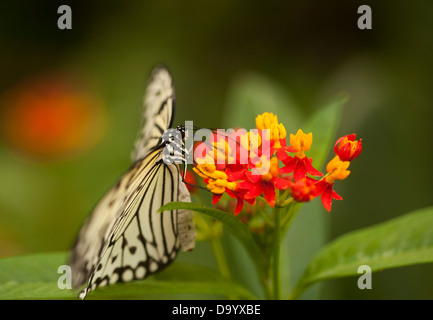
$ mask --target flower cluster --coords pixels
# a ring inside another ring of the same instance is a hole
[[[242,209],[244,201],[254,205],[258,197],[262,197],[272,208],[276,205],[283,206],[290,197],[299,202],[309,201],[316,197],[321,196],[322,202],[326,210],[330,211],[333,199],[342,199],[333,189],[334,180],[343,180],[351,173],[347,169],[351,161],[359,155],[362,149],[361,140],[357,141],[354,134],[343,137],[337,140],[334,148],[336,155],[328,164],[326,168],[328,174],[324,175],[313,166],[313,159],[307,157],[306,152],[311,148],[313,137],[312,132],[305,134],[300,128],[296,133],[289,136],[290,145],[286,145],[287,133],[283,124],[278,122],[278,117],[272,113],[266,112],[256,117],[256,129],[247,132],[241,129],[227,133],[216,132],[210,137],[211,143],[202,142],[196,148],[194,155],[195,165],[193,169],[196,174],[203,178],[208,190],[213,193],[213,204],[217,203],[224,193],[237,200],[235,214],[239,213]],[[277,197],[277,190],[284,190],[281,197]],[[313,177],[321,177],[318,181]]]

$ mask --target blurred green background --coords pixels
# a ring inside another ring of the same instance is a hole
[[[30,1],[19,0],[0,3],[0,103],[1,111],[0,180],[0,257],[38,252],[64,251],[70,248],[82,222],[102,195],[130,165],[130,155],[139,126],[142,96],[147,78],[153,66],[161,62],[168,66],[174,76],[177,106],[175,124],[191,119],[199,127],[218,127],[226,123],[231,111],[226,108],[237,87],[251,78],[265,79],[283,91],[306,117],[342,91],[350,95],[337,136],[356,132],[363,140],[363,155],[353,164],[350,178],[335,188],[346,200],[335,203],[331,214],[320,211],[329,226],[325,237],[330,240],[346,232],[377,223],[432,204],[432,178],[433,36],[433,1],[377,1],[370,3],[354,1],[283,1],[271,4],[257,1],[219,1],[213,4],[194,1],[130,1],[126,3],[107,1],[80,2]],[[384,271],[373,275],[373,290],[358,290],[354,277],[329,281],[321,288],[319,297],[330,299],[433,299],[433,268],[429,264]],[[64,113],[58,114],[35,104],[27,104],[25,99],[58,82],[66,83],[62,88],[54,88],[53,101],[66,106]],[[359,30],[357,7],[368,3],[372,8],[373,30]],[[72,30],[59,30],[57,7],[66,3],[72,7]],[[67,121],[47,132],[37,132],[38,125],[61,119],[66,114],[72,114],[74,121]],[[210,255],[208,246],[198,246],[191,259],[199,261]],[[30,140],[34,131],[47,139],[46,143]],[[82,97],[78,102],[70,98],[78,95]]]

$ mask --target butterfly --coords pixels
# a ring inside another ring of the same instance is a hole
[[[98,287],[145,278],[161,270],[173,262],[179,250],[189,251],[194,250],[196,235],[192,212],[185,210],[157,212],[161,206],[171,201],[191,202],[190,196],[180,172],[177,164],[184,161],[187,150],[184,143],[188,132],[182,125],[172,130],[175,108],[175,93],[171,74],[165,67],[159,66],[152,71],[146,90],[144,102],[144,121],[132,155],[133,163],[131,167],[103,197],[83,225],[75,242],[69,264],[72,271],[72,287],[78,288],[86,284],[78,296],[82,299]]]

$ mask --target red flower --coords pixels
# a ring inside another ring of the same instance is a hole
[[[311,200],[315,197],[315,192],[316,188],[315,184],[316,180],[307,177],[298,180],[292,185],[291,190],[292,197],[297,201],[300,202],[307,202]]]
[[[294,172],[294,180],[297,181],[303,178],[305,178],[307,173],[314,176],[322,176],[323,174],[312,166],[312,158],[309,159],[306,157],[304,152],[309,150],[311,146],[312,142],[312,133],[306,134],[300,129],[299,129],[296,135],[290,134],[290,139],[291,147],[286,147],[281,150],[292,152],[296,152],[296,156],[289,156],[279,149],[277,155],[281,161],[285,164],[285,167],[280,170],[281,173],[289,173]]]
[[[328,173],[326,176],[315,184],[316,189],[314,192],[314,196],[321,195],[322,204],[327,211],[330,212],[332,204],[332,199],[338,200],[342,200],[342,197],[336,193],[333,189],[333,185],[336,180],[344,180],[349,176],[350,172],[348,169],[350,162],[348,161],[342,161],[339,156],[335,156],[327,165],[326,169]]]
[[[294,180],[297,181],[303,178],[305,178],[307,173],[314,176],[323,176],[323,174],[312,166],[312,158],[308,159],[305,155],[303,158],[299,158],[296,154],[294,157],[288,156],[283,162],[286,166],[280,169],[280,173],[285,174],[294,172]]]
[[[341,200],[344,199],[333,190],[333,183],[326,182],[326,178],[319,181],[315,184],[315,187],[314,196],[318,196],[321,195],[321,200],[322,204],[327,211],[330,212],[331,210],[332,205],[332,201],[333,199],[337,200]]]
[[[235,215],[237,215],[242,210],[244,202],[245,201],[254,206],[256,198],[245,198],[245,195],[247,191],[240,188],[235,191],[229,190],[231,189],[226,189],[226,193],[232,198],[236,199],[237,200],[235,210]],[[216,204],[218,202],[222,195],[217,195],[213,194],[212,204]]]
[[[187,170],[185,176],[185,184],[187,188],[190,193],[194,193],[198,192],[198,188],[194,187],[195,185],[196,187],[197,183],[195,176],[191,171]],[[182,171],[181,169],[181,177],[183,177],[184,173],[183,169]]]
[[[341,137],[337,140],[335,144],[334,149],[335,154],[339,156],[342,161],[351,161],[358,157],[362,150],[362,138],[358,141],[354,139],[356,139],[356,134],[352,134]]]
[[[273,157],[269,160],[269,169],[267,173],[261,174],[257,174],[257,172],[247,171],[246,174],[247,180],[243,181],[239,183],[239,188],[247,190],[244,196],[244,200],[251,199],[255,199],[263,193],[263,196],[270,206],[274,207],[276,199],[276,195],[275,188],[282,190],[289,188],[293,183],[289,180],[279,177],[279,167],[278,158]],[[261,165],[263,166],[263,161],[267,161],[267,158],[263,156]]]
[[[297,152],[296,149],[291,146],[286,146],[286,142],[282,140],[280,143],[281,147],[277,149],[276,150],[276,154],[279,160],[283,162],[283,163],[286,161],[290,161],[289,157],[290,159],[291,157],[286,153],[295,153]]]

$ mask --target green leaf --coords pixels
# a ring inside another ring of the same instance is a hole
[[[433,262],[433,207],[428,207],[404,215],[386,222],[346,234],[333,241],[320,251],[312,261],[297,285],[292,295],[296,299],[306,288],[319,281],[334,278],[356,275],[359,266],[364,265],[370,266],[372,271],[417,264]]]
[[[151,295],[154,300],[154,295],[164,295],[163,297],[182,294],[182,298],[184,294],[206,294],[227,296],[232,294],[244,299],[256,299],[255,296],[246,289],[239,285],[235,285],[227,280],[223,280],[219,282],[211,280],[198,282],[184,281],[149,281],[144,280],[140,281],[137,281],[98,288],[95,292],[90,292],[86,299],[119,298],[145,298]]]
[[[123,283],[99,288],[93,292],[89,293],[88,297],[92,299],[120,297],[125,298],[142,298],[146,295],[155,295],[196,294],[202,294],[221,295],[226,296],[231,295],[235,295],[243,299],[257,299],[254,295],[235,281],[224,279],[221,274],[212,269],[190,263],[182,263],[174,261],[174,263],[162,271],[146,279],[127,283]]]
[[[39,254],[11,257],[0,259],[0,299],[68,299],[72,299],[77,297],[76,293],[66,289],[62,290],[58,288],[57,282],[62,273],[57,273],[59,266],[66,264],[67,256],[65,253],[46,253],[44,254]]]
[[[185,263],[181,263],[175,262],[157,274],[143,280],[122,284],[117,284],[99,288],[88,295],[89,299],[110,298],[141,298],[151,294],[163,294],[167,295],[180,294],[218,294],[226,296],[232,294],[247,299],[254,299],[255,296],[236,282],[226,280],[217,272],[206,267]],[[6,258],[0,259],[0,299],[77,299],[78,292],[68,289],[59,289],[57,284],[59,278],[63,273],[57,273],[58,267],[65,264],[67,257],[67,253],[44,253]]]
[[[210,208],[200,204],[185,202],[171,202],[161,207],[159,211],[167,211],[179,209],[184,209],[193,211],[208,215],[221,222],[228,231],[242,244],[249,254],[256,266],[260,277],[264,274],[263,262],[261,258],[261,253],[254,241],[251,234],[245,225],[232,215],[218,209]]]
[[[335,141],[335,134],[340,123],[343,107],[347,100],[346,96],[340,96],[315,112],[304,124],[301,128],[305,133],[313,132],[313,142],[310,150],[305,153],[309,158],[313,157],[313,165],[319,170],[327,156],[332,149]]]

